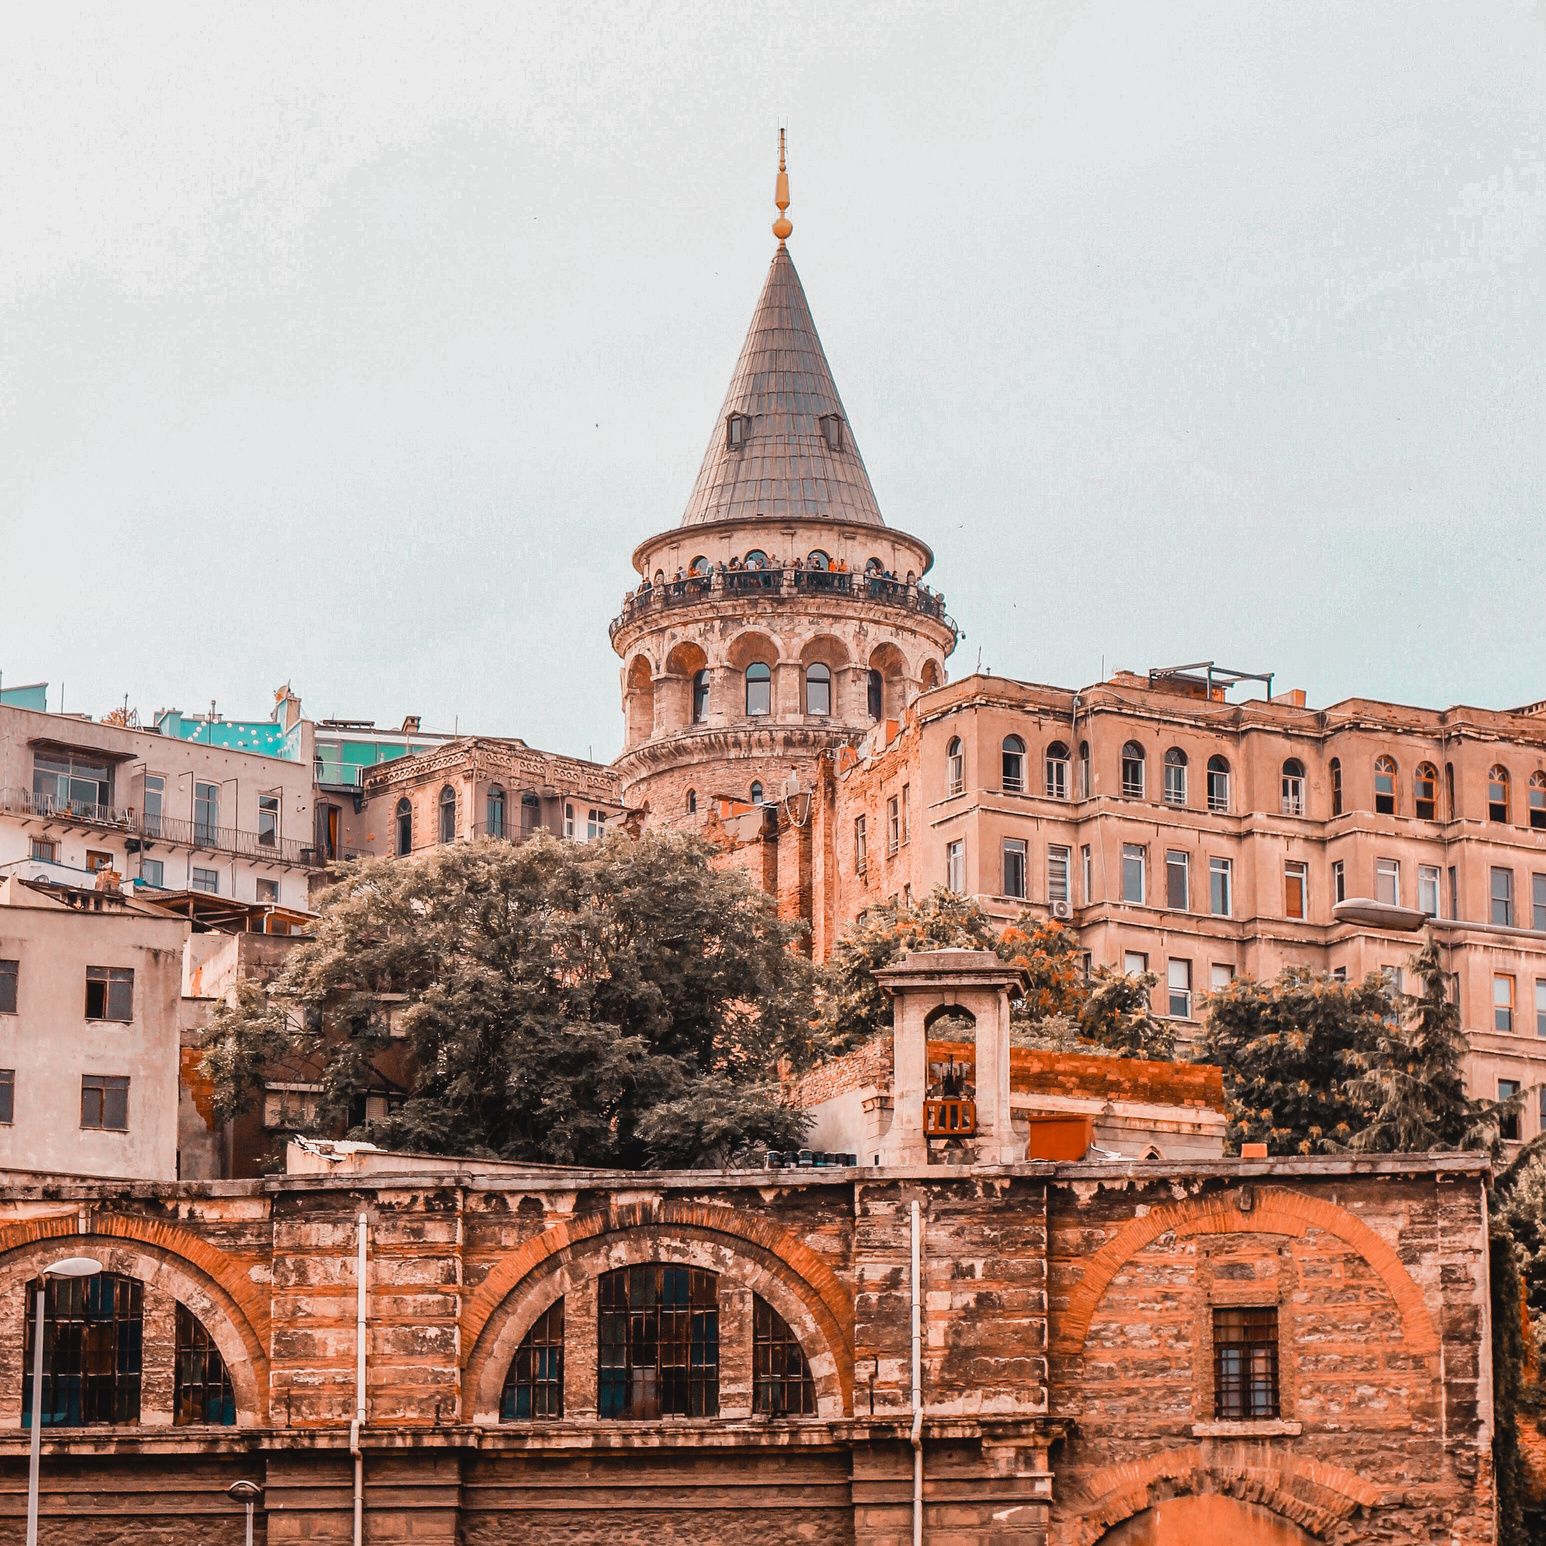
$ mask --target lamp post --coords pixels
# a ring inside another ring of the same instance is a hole
[[[43,1269],[39,1279],[36,1306],[35,1342],[33,1366],[33,1392],[26,1536],[26,1546],[37,1546],[42,1399],[43,1361],[47,1279],[51,1277],[64,1278],[92,1277],[103,1271],[101,1263],[92,1258],[76,1257],[62,1260]]]
[[[245,1503],[245,1546],[253,1546],[254,1536],[254,1512],[255,1502],[262,1494],[262,1486],[252,1481],[244,1479],[235,1482],[228,1489],[228,1495],[237,1501]]]

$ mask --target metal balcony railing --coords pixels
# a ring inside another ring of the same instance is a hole
[[[128,809],[65,800],[24,789],[0,788],[0,813],[47,819],[115,832],[150,842],[163,842],[198,850],[225,853],[250,859],[320,867],[324,862],[313,845],[269,834],[162,816],[150,816]]]
[[[608,629],[611,635],[630,622],[676,607],[688,606],[717,598],[783,599],[791,596],[832,595],[901,609],[936,619],[956,632],[956,626],[945,610],[944,597],[924,585],[873,574],[784,567],[753,570],[730,570],[718,568],[707,574],[696,574],[659,583],[646,582],[627,601]]]

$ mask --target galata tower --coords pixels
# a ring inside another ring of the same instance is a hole
[[[788,183],[781,137],[776,193],[778,246],[681,524],[640,544],[632,558],[641,581],[610,628],[613,646],[621,658],[626,747],[617,761],[628,806],[647,809],[652,824],[695,824],[717,798],[758,805],[784,795],[792,775],[807,789],[820,754],[859,739],[880,719],[896,719],[919,692],[941,684],[958,635],[939,595],[923,582],[934,557],[926,544],[885,525],[789,252]]]

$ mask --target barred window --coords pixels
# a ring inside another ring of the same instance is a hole
[[[809,1365],[797,1339],[783,1318],[759,1296],[754,1296],[754,1372],[753,1413],[771,1416],[805,1416],[817,1413],[814,1384]]]
[[[718,1415],[718,1335],[717,1274],[694,1268],[648,1264],[611,1271],[600,1278],[598,1413],[603,1418],[639,1419],[675,1415],[699,1417]]]
[[[1279,1414],[1277,1307],[1218,1308],[1214,1310],[1215,1414],[1219,1420],[1249,1420],[1276,1419]]]
[[[236,1420],[235,1399],[230,1377],[221,1355],[205,1327],[180,1301],[176,1306],[176,1382],[174,1420],[175,1425],[234,1425]]]
[[[87,1278],[50,1278],[46,1279],[41,1425],[76,1426],[139,1422],[140,1415],[143,1329],[142,1285],[138,1280],[106,1272]],[[30,1427],[33,1408],[33,1376],[38,1280],[27,1284],[23,1384],[23,1425]]]
[[[511,1363],[504,1385],[501,1400],[501,1421],[540,1418],[560,1418],[563,1414],[563,1362],[564,1300],[560,1297],[536,1322],[523,1339]]]

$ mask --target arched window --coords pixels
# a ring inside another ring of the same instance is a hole
[[[396,852],[400,855],[410,854],[412,847],[412,811],[411,802],[405,797],[398,801],[396,808]]]
[[[712,566],[706,555],[700,555],[693,558],[689,566],[689,574],[696,576],[707,576],[711,571]]]
[[[947,747],[947,768],[948,794],[953,795],[961,793],[964,787],[964,758],[962,744],[959,738],[952,738]]]
[[[236,1420],[235,1398],[229,1374],[222,1357],[205,1327],[180,1301],[176,1306],[176,1331],[174,1425],[234,1425]]]
[[[689,788],[686,794],[685,801],[685,806],[687,814],[695,814],[697,811],[697,797],[696,790]]]
[[[640,1419],[666,1416],[717,1417],[719,1385],[717,1274],[703,1269],[647,1263],[608,1272],[599,1279],[598,1370],[598,1416],[604,1419]]]
[[[1010,735],[1002,742],[1002,787],[1004,792],[1019,793],[1024,792],[1024,771],[1025,749],[1024,743],[1018,736]]]
[[[1375,798],[1375,808],[1377,813],[1394,814],[1396,809],[1396,790],[1397,768],[1394,760],[1385,755],[1376,759],[1374,766]]]
[[[819,571],[826,571],[830,569],[830,558],[823,550],[812,550],[805,561],[808,569]]]
[[[1092,789],[1090,749],[1088,741],[1080,742],[1078,755],[1079,767],[1079,789],[1078,796],[1081,800],[1090,798]]]
[[[763,550],[752,550],[745,555],[744,564],[748,570],[763,570],[767,565],[767,556]]]
[[[814,1384],[809,1365],[797,1339],[783,1318],[759,1296],[754,1295],[753,1380],[753,1414],[773,1417],[815,1415],[817,1411]]]
[[[703,723],[708,716],[710,681],[707,668],[696,671],[692,683],[692,722],[696,724]]]
[[[1415,816],[1420,820],[1436,820],[1438,778],[1437,769],[1433,764],[1425,762],[1415,767],[1413,786]]]
[[[439,841],[444,844],[454,841],[456,834],[456,796],[453,788],[449,785],[443,787],[439,799]]]
[[[760,806],[763,802],[764,794],[764,787],[760,781],[754,781],[751,786],[750,793],[751,804]]]
[[[1282,814],[1300,816],[1305,814],[1304,771],[1302,763],[1297,759],[1289,758],[1283,763],[1281,772],[1280,795],[1280,809]]]
[[[1049,744],[1045,754],[1044,769],[1044,787],[1047,798],[1061,799],[1068,798],[1068,747],[1059,740]]]
[[[1331,789],[1331,813],[1334,818],[1343,814],[1343,792],[1341,764],[1339,758],[1331,758],[1328,766]]]
[[[1536,771],[1530,778],[1528,792],[1529,825],[1536,830],[1546,829],[1546,772]]]
[[[868,576],[876,576],[884,573],[884,565],[878,557],[872,557],[866,561],[864,572]]]
[[[877,669],[872,668],[868,671],[867,684],[867,707],[870,720],[879,721],[884,715],[884,681],[882,673]]]
[[[832,683],[830,667],[818,662],[807,667],[805,674],[806,702],[806,714],[814,716],[826,716],[831,714]]]
[[[540,1418],[561,1418],[563,1414],[563,1355],[564,1299],[560,1298],[535,1323],[523,1339],[511,1363],[502,1391],[500,1414],[502,1422]]]
[[[1181,749],[1173,747],[1166,751],[1164,758],[1164,799],[1166,803],[1177,806],[1185,806],[1187,802],[1187,756]]]
[[[540,799],[535,792],[527,791],[522,794],[521,803],[521,834],[523,838],[531,836],[537,829],[541,823]]]
[[[1145,751],[1139,743],[1130,741],[1123,746],[1121,756],[1122,794],[1130,798],[1143,798],[1145,791]]]
[[[1207,803],[1210,811],[1224,813],[1230,809],[1230,768],[1226,758],[1220,755],[1211,756],[1207,764]]]
[[[487,836],[502,838],[506,835],[505,816],[505,794],[502,788],[496,786],[489,789],[487,797]]]
[[[745,674],[745,711],[748,716],[765,716],[771,713],[771,670],[765,662],[754,662],[747,667]]]
[[[140,1418],[143,1330],[142,1284],[138,1279],[102,1272],[89,1278],[46,1278],[45,1291],[43,1384],[40,1427],[138,1423]],[[26,1288],[22,1412],[33,1412],[33,1377],[38,1281],[33,1279]]]
[[[1507,770],[1500,766],[1495,766],[1490,769],[1488,776],[1488,821],[1507,824],[1509,818],[1509,776]]]

